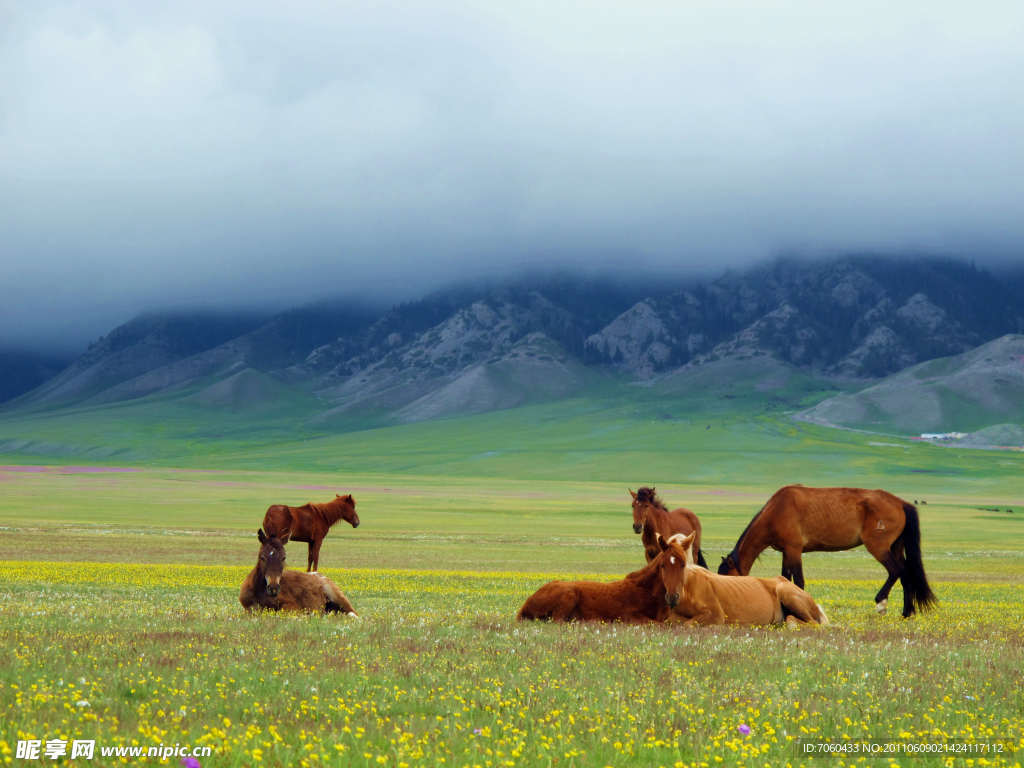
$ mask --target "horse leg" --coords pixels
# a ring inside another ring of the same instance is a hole
[[[307,573],[313,571],[314,549],[314,545],[312,541],[308,542],[307,563]]]
[[[900,579],[904,595],[904,606],[902,614],[903,618],[908,618],[915,613],[914,598],[914,585],[909,583],[908,572],[904,552],[902,539],[898,539],[893,544],[890,550],[890,557],[894,560],[900,571]]]
[[[695,627],[725,624],[724,617],[719,616],[713,611],[709,609],[704,609],[694,616],[683,622],[683,626],[690,628]]]
[[[310,545],[312,549],[311,555],[313,572],[318,572],[319,558],[320,550],[323,539],[319,539],[314,543]]]
[[[574,590],[567,590],[564,594],[560,596],[557,603],[551,613],[551,621],[562,623],[571,621],[581,618],[578,609],[579,599]]]
[[[792,581],[798,587],[803,589],[804,585],[804,579],[802,569],[802,551],[795,548],[786,548],[783,553],[783,561],[782,576],[788,580]]]
[[[786,614],[785,622],[790,628],[794,628],[794,624],[819,624],[819,609],[812,597],[792,584],[783,582],[776,586],[776,595],[781,607]]]
[[[886,569],[888,576],[875,598],[876,606],[876,612],[880,615],[884,615],[887,611],[889,594],[896,581],[900,579],[905,567],[900,550],[898,558],[895,552],[895,544],[891,549],[887,541],[871,540],[865,543],[865,547]],[[905,604],[907,599],[907,591],[904,585]]]
[[[696,563],[697,565],[706,569],[708,568],[707,563],[703,555],[703,551],[698,549]]]

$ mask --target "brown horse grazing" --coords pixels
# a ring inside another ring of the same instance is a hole
[[[656,559],[640,570],[627,575],[623,580],[610,583],[583,581],[553,581],[543,586],[527,599],[517,615],[517,620],[551,620],[555,622],[582,621],[621,621],[625,623],[642,624],[663,621],[668,614],[664,588],[659,577],[660,560]]]
[[[770,579],[745,576],[735,577],[717,575],[693,564],[692,550],[696,533],[685,537],[678,533],[667,541],[659,536],[658,543],[662,553],[659,569],[666,601],[672,610],[667,622],[682,622],[686,626],[732,624],[757,624],[786,623],[790,628],[802,624],[828,624],[827,616],[810,595],[781,576]]]
[[[657,535],[667,539],[676,534],[686,535],[696,532],[695,547],[697,565],[707,568],[701,549],[702,528],[698,518],[692,511],[681,507],[670,512],[655,492],[655,488],[641,487],[636,493],[629,491],[632,497],[633,527],[634,532],[641,535],[647,561],[650,562],[660,554]]]
[[[318,570],[319,555],[322,542],[331,527],[340,520],[344,520],[356,528],[361,523],[355,509],[355,501],[351,495],[341,496],[336,494],[336,498],[330,502],[321,504],[310,502],[300,507],[292,507],[284,505],[271,505],[265,514],[263,525],[268,534],[290,530],[292,541],[308,542],[308,555],[307,572]]]
[[[849,550],[862,544],[887,570],[889,576],[875,597],[877,613],[884,614],[887,609],[889,592],[898,578],[902,582],[904,597],[903,617],[909,617],[918,609],[926,611],[938,602],[928,583],[922,562],[919,519],[916,507],[885,491],[844,488],[810,488],[791,484],[777,491],[746,527],[731,553],[722,560],[718,573],[724,575],[747,575],[759,555],[769,546],[783,554],[782,575],[803,588],[802,552]]]
[[[239,598],[243,607],[250,612],[255,608],[277,611],[282,610],[292,610],[323,613],[340,612],[352,616],[357,616],[350,602],[334,582],[322,575],[284,569],[285,555],[284,546],[290,537],[287,530],[279,537],[275,535],[267,536],[261,528],[257,533],[261,547],[256,565],[243,582]]]

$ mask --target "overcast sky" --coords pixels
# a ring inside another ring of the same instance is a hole
[[[534,267],[715,270],[786,252],[825,254],[847,251],[922,252],[1024,260],[1024,7],[1021,3],[867,2],[562,3],[500,2],[52,2],[0,2],[0,342],[58,339],[79,345],[146,308],[174,304],[283,306],[336,293],[400,299],[453,279]]]

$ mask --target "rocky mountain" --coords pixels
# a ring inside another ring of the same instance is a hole
[[[307,360],[285,373],[292,379],[308,379],[318,397],[332,406],[320,418],[324,419],[356,412],[392,412],[397,420],[414,420],[512,407],[537,398],[564,397],[581,388],[590,375],[580,360],[566,349],[566,342],[581,338],[589,319],[553,302],[539,292],[503,289],[493,292],[455,311],[450,317],[421,331],[400,322],[401,311],[388,313],[361,338],[343,338],[312,351]]]
[[[218,315],[209,313],[182,314],[142,315],[115,329],[107,336],[92,344],[86,352],[69,366],[31,393],[27,400],[38,404],[88,401],[149,372],[190,357],[240,336],[258,326],[259,318]]]
[[[402,421],[512,407],[536,398],[565,397],[597,374],[580,362],[584,339],[636,300],[638,290],[585,281],[548,280],[534,285],[519,284],[495,289],[453,290],[397,306],[381,315],[336,306],[299,308],[262,321],[204,315],[144,316],[116,329],[61,373],[14,404],[19,407],[94,406],[134,400],[153,395],[181,397],[191,402],[226,408],[264,407],[287,390],[315,395],[322,407],[321,420],[358,413],[385,414]],[[184,330],[198,327],[202,330],[191,335]]]
[[[703,362],[730,355],[760,351],[823,374],[851,378],[879,378],[924,360],[962,352],[1004,333],[1024,331],[1024,309],[1015,290],[992,275],[964,263],[943,261],[902,261],[853,257],[821,262],[782,260],[741,273],[728,274],[711,284],[683,289],[660,300],[644,299],[585,342],[590,357],[645,379],[692,361]]]
[[[801,418],[819,423],[882,432],[912,435],[924,433],[973,432],[997,424],[1024,423],[1024,335],[1010,334],[959,355],[932,360],[909,368],[853,394],[843,393],[822,402],[802,414]],[[997,436],[982,434],[967,440],[966,445],[981,444]]]
[[[533,400],[565,397],[602,381],[665,382],[665,391],[749,369],[766,382],[788,380],[793,370],[843,381],[880,377],[938,357],[960,354],[1007,333],[1024,333],[1024,312],[1016,285],[962,262],[889,260],[851,257],[826,261],[780,260],[704,283],[644,285],[565,278],[514,282],[494,288],[463,288],[439,292],[379,313],[341,303],[296,309],[269,318],[204,315],[143,316],[119,327],[58,375],[12,405],[19,407],[107,404],[160,395],[218,408],[264,408],[293,395],[313,402],[316,421],[371,415],[393,421],[410,421],[513,407]],[[709,379],[692,372],[713,364],[717,373]]]

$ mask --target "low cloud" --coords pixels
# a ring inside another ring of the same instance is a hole
[[[400,299],[454,279],[540,266],[612,270],[708,270],[790,251],[814,254],[847,251],[926,252],[1018,260],[1024,244],[1024,46],[1024,8],[1015,4],[717,4],[375,3],[42,3],[23,4],[0,18],[0,339],[81,343],[145,308],[173,304],[280,307],[334,293]]]

